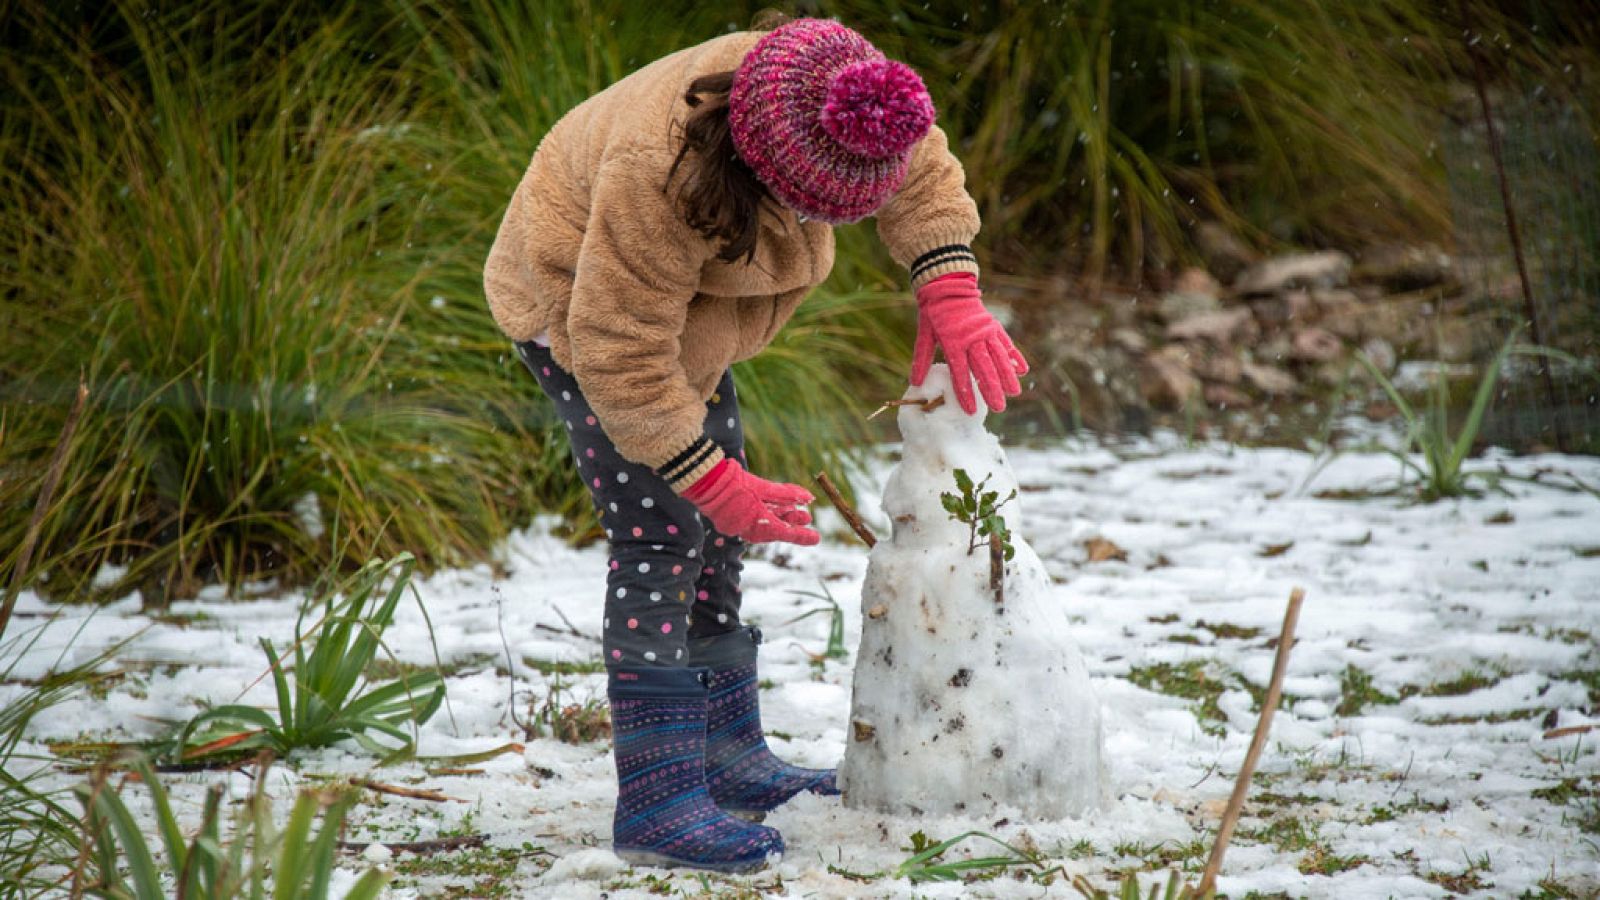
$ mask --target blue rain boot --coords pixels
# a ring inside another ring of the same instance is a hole
[[[614,852],[632,865],[683,866],[725,872],[744,872],[758,869],[784,850],[783,838],[773,829],[744,822],[719,809],[708,792],[705,779],[706,722],[709,675],[704,669],[639,668],[610,670],[609,689],[619,793],[614,820]]]
[[[762,637],[758,628],[739,628],[726,634],[689,640],[689,664],[710,669],[705,779],[713,799],[722,809],[746,817],[760,817],[804,791],[825,795],[838,795],[835,769],[806,769],[785,763],[772,754],[765,741],[760,716],[756,655]]]

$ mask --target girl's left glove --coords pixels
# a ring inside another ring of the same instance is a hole
[[[915,291],[920,315],[912,365],[911,384],[922,385],[932,363],[936,346],[942,347],[951,372],[955,394],[963,410],[970,415],[978,411],[971,381],[975,378],[986,405],[995,412],[1005,410],[1005,397],[1020,394],[1019,375],[1028,373],[1028,365],[1000,324],[984,307],[975,274],[957,271],[932,280]]]

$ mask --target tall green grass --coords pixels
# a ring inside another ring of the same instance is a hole
[[[72,873],[71,895],[156,900],[169,896],[214,900],[237,898],[326,900],[331,894],[346,817],[357,799],[352,790],[300,790],[282,828],[274,823],[271,799],[264,794],[268,765],[258,767],[255,792],[230,816],[222,808],[223,785],[215,785],[207,792],[197,833],[187,840],[171,799],[155,770],[145,761],[133,766],[150,797],[159,843],[147,837],[118,789],[111,786],[107,770],[74,790],[84,807],[83,851]],[[369,867],[342,896],[346,900],[370,900],[379,896],[392,875]],[[320,811],[321,827],[312,830]]]
[[[148,23],[132,5],[119,8],[136,63],[113,67],[41,9],[27,8],[52,55],[8,72],[18,105],[56,154],[22,152],[5,174],[6,251],[18,262],[4,271],[6,334],[1,345],[8,417],[0,545],[13,548],[43,447],[53,438],[63,390],[85,371],[92,398],[44,532],[40,562],[70,586],[102,561],[127,561],[131,580],[158,597],[190,594],[203,581],[280,574],[302,578],[338,554],[354,558],[422,546],[433,560],[469,559],[505,529],[500,500],[523,467],[519,444],[426,373],[427,358],[445,368],[456,351],[449,335],[413,328],[417,281],[432,263],[411,239],[427,183],[406,169],[410,101],[399,81],[370,74],[400,62],[377,37],[363,44],[340,18],[298,35],[281,28],[255,47],[226,44],[206,55],[202,34],[227,22],[220,5],[186,26],[173,17]],[[416,352],[402,357],[391,350],[403,332]]]
[[[42,896],[59,887],[59,874],[78,854],[81,844],[77,814],[67,806],[69,789],[56,782],[56,758],[30,746],[27,736],[30,725],[42,714],[104,684],[106,664],[122,650],[126,642],[120,642],[70,667],[51,670],[31,685],[11,694],[0,708],[0,874],[0,898]],[[27,629],[13,628],[0,641],[0,682],[12,685],[25,682],[17,666],[40,651],[39,643],[51,626],[46,624]]]

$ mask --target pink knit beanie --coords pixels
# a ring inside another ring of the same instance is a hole
[[[888,59],[860,34],[831,19],[798,19],[783,25],[762,37],[736,70],[729,100],[729,123],[738,154],[781,202],[808,218],[836,224],[856,221],[873,213],[894,194],[905,178],[912,149],[927,133],[935,118],[934,106],[920,77],[908,66]]]

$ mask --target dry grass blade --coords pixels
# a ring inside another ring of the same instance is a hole
[[[12,580],[0,609],[0,638],[6,632],[38,542],[45,513],[59,483],[73,435],[76,431],[88,396],[88,388],[81,375],[76,397],[49,464],[46,476],[33,510],[19,556],[12,573]]]

